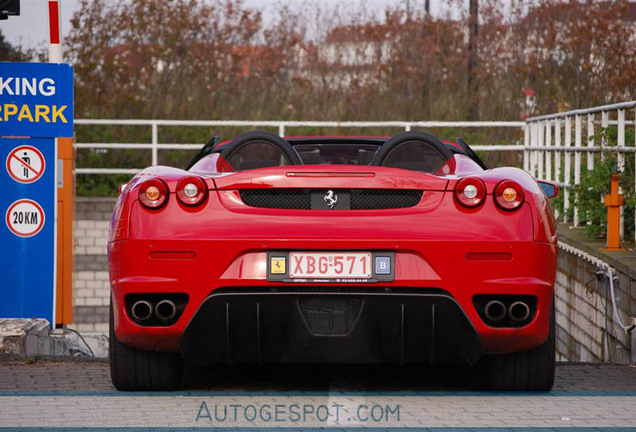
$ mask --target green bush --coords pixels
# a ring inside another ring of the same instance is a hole
[[[601,137],[607,140],[609,149],[595,155],[594,169],[590,170],[583,167],[581,175],[581,183],[574,188],[574,204],[579,210],[579,223],[584,226],[585,232],[590,238],[605,238],[607,227],[607,211],[603,200],[605,195],[610,193],[611,174],[620,173],[619,182],[625,202],[623,211],[624,223],[624,239],[630,239],[634,237],[634,224],[636,197],[634,186],[634,154],[624,154],[624,168],[621,173],[618,168],[618,154],[610,149],[617,145],[617,127],[608,127],[601,132]],[[626,142],[634,142],[634,130],[626,130]]]
[[[134,176],[125,174],[78,174],[76,177],[76,192],[78,196],[104,197],[105,196],[117,196],[121,184],[129,181]]]

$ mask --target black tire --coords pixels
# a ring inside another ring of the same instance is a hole
[[[523,352],[510,354],[487,356],[485,364],[486,385],[489,389],[495,391],[550,391],[554,385],[555,367],[555,315],[553,306],[550,318],[550,331],[548,339],[541,345],[533,349]]]
[[[124,391],[166,391],[178,389],[181,383],[183,367],[183,361],[179,354],[151,351],[133,348],[124,344],[117,339],[114,330],[113,308],[111,301],[109,325],[109,351],[111,380],[115,388]]]

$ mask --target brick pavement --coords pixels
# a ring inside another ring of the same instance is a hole
[[[245,367],[188,369],[184,375],[184,391],[409,391],[480,391],[479,377],[472,370],[439,368],[420,370],[416,368],[394,369],[387,367],[349,366],[309,366],[303,367],[273,366]],[[73,359],[62,361],[50,359],[41,359],[34,361],[13,360],[0,355],[0,392],[106,392],[115,391],[110,382],[109,364],[105,361]],[[558,364],[554,392],[636,392],[636,366],[592,364]]]
[[[156,427],[246,426],[255,427],[369,427],[378,428],[401,427],[551,427],[636,427],[636,368],[622,365],[595,365],[563,364],[558,366],[555,390],[549,394],[489,394],[478,392],[479,380],[468,371],[439,369],[422,372],[412,369],[395,370],[379,367],[338,367],[330,366],[194,369],[186,371],[184,392],[143,394],[115,392],[110,384],[108,363],[100,361],[57,361],[39,360],[30,364],[23,361],[9,361],[0,359],[0,427],[116,427],[133,426]]]
[[[490,396],[406,395],[402,396],[334,394],[307,395],[298,394],[245,396],[233,394],[204,394],[159,396],[155,395],[91,396],[40,396],[12,397],[0,396],[0,417],[5,427],[119,427],[142,426],[146,427],[245,426],[259,427],[276,426],[316,427],[327,426],[420,427],[475,427],[486,426],[509,427],[635,427],[636,417],[632,407],[635,397],[628,398],[601,396],[550,396],[546,395],[524,396]]]

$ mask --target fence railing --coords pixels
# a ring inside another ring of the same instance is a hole
[[[529,118],[526,121],[524,137],[524,169],[537,178],[557,183],[563,189],[563,207],[561,217],[575,226],[579,226],[579,209],[574,206],[571,221],[568,215],[573,204],[572,199],[573,188],[580,184],[583,170],[594,170],[596,161],[601,160],[607,153],[616,153],[617,170],[624,173],[626,158],[636,153],[636,137],[633,144],[626,142],[626,129],[636,127],[636,101],[626,102]],[[607,131],[610,126],[616,126],[616,145],[609,145]],[[632,120],[628,120],[628,114],[634,109]],[[625,228],[621,220],[621,236]],[[594,157],[599,152],[600,156]]]
[[[392,128],[408,131],[414,128],[444,128],[448,127],[459,128],[515,128],[521,130],[526,123],[519,121],[489,121],[467,122],[459,121],[455,122],[433,121],[412,122],[400,121],[348,121],[344,122],[326,121],[240,121],[236,120],[200,121],[178,120],[148,120],[134,119],[126,120],[104,119],[78,119],[73,123],[80,125],[131,126],[149,127],[151,132],[151,143],[121,143],[79,142],[75,145],[79,149],[138,149],[151,150],[151,157],[147,165],[157,165],[159,159],[158,154],[159,150],[175,149],[192,150],[201,148],[202,143],[162,143],[160,135],[160,127],[165,126],[194,127],[252,127],[275,128],[280,136],[291,135],[294,129],[306,127],[339,128],[359,128],[363,129],[378,128]],[[135,168],[88,168],[79,166],[75,171],[79,174],[134,174],[140,171],[143,167]],[[489,151],[524,151],[524,146],[520,143],[513,145],[473,145],[474,150]]]
[[[597,160],[601,160],[607,152],[615,152],[619,171],[624,172],[626,160],[632,153],[636,163],[636,129],[634,143],[627,143],[626,130],[636,128],[636,101],[620,103],[529,118],[525,121],[489,121],[473,122],[425,121],[419,122],[397,121],[255,121],[221,120],[201,121],[179,120],[127,120],[83,119],[75,120],[76,125],[135,126],[150,128],[150,143],[77,142],[77,149],[128,149],[151,150],[148,165],[155,165],[159,162],[158,151],[171,149],[194,150],[199,149],[203,143],[172,143],[162,142],[160,132],[162,127],[176,126],[181,127],[227,127],[234,128],[257,127],[276,129],[280,136],[293,135],[294,130],[308,127],[331,128],[358,128],[362,129],[393,128],[406,131],[416,128],[514,128],[524,131],[524,142],[511,145],[471,145],[477,151],[523,151],[523,168],[537,178],[553,182],[562,188],[563,202],[559,217],[575,226],[579,225],[579,209],[573,206],[573,188],[580,184],[583,170],[593,170]],[[79,166],[75,172],[79,174],[135,174],[144,167],[132,168],[91,168]],[[610,126],[616,127],[616,145],[609,145],[606,132]],[[623,232],[623,222],[621,222],[621,236]]]

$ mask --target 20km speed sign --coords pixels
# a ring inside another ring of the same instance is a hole
[[[9,229],[12,233],[20,237],[31,237],[40,232],[44,225],[45,221],[45,214],[41,206],[35,201],[27,199],[21,199],[11,204],[8,209],[6,215],[6,222]]]

